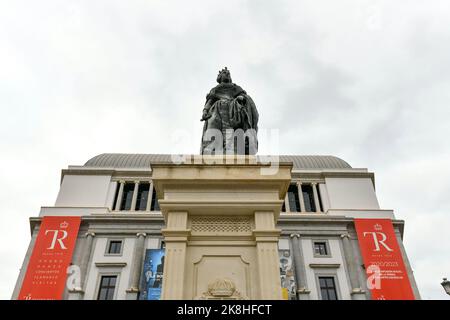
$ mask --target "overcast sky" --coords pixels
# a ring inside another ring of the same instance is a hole
[[[375,1],[371,0],[339,1],[148,1],[38,1],[0,0],[0,258],[0,298],[9,300],[30,239],[28,217],[38,215],[41,206],[53,206],[58,192],[61,170],[69,165],[82,165],[90,158],[103,152],[156,153],[198,153],[202,127],[200,119],[206,94],[214,86],[218,70],[226,66],[230,69],[233,80],[250,94],[258,107],[261,130],[279,129],[280,142],[277,148],[280,154],[311,154],[339,156],[357,168],[367,168],[375,173],[377,195],[382,209],[393,209],[397,218],[405,220],[405,245],[423,299],[448,299],[439,283],[446,276],[450,277],[450,145],[447,139],[450,135],[450,5],[449,1]],[[189,132],[190,138],[181,146],[172,137],[175,130]],[[260,154],[269,153],[275,146],[260,137]]]

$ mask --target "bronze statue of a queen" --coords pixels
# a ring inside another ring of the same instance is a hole
[[[206,97],[206,101],[201,121],[205,121],[203,131],[201,147],[201,155],[242,154],[252,155],[256,154],[258,146],[257,135],[258,125],[258,113],[255,104],[249,95],[239,86],[233,83],[229,71],[226,67],[219,72],[217,79],[218,85],[213,88]]]

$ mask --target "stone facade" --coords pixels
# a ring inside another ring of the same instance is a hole
[[[94,163],[91,159],[85,166],[72,166],[62,171],[61,188],[54,207],[41,207],[40,217],[30,217],[31,239],[12,297],[17,298],[39,228],[41,217],[47,215],[80,215],[82,219],[72,263],[80,267],[80,285],[64,292],[64,299],[97,299],[100,277],[105,274],[118,275],[113,299],[138,299],[145,250],[165,247],[166,256],[162,295],[162,299],[282,299],[280,277],[280,253],[292,260],[293,299],[322,299],[317,277],[324,276],[334,277],[338,299],[370,299],[370,292],[367,288],[365,272],[353,222],[353,218],[392,218],[415,297],[420,298],[402,241],[404,222],[396,219],[392,210],[380,209],[375,192],[374,174],[364,169],[357,169],[323,158],[296,158],[291,161],[281,162],[278,176],[260,177],[258,165],[201,166],[197,165],[178,166],[171,164],[161,155],[159,161],[130,156],[117,162]],[[126,183],[136,183],[131,198],[131,209],[126,210],[119,208]],[[137,210],[139,183],[150,183],[145,210]],[[111,255],[106,253],[107,244],[114,239],[122,241],[121,253]],[[316,255],[314,242],[324,243],[328,254]],[[157,197],[160,208],[153,210],[152,197]],[[290,197],[288,190],[297,190],[298,201]]]

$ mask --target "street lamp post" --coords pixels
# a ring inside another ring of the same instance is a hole
[[[449,296],[450,294],[450,281],[448,280],[446,279],[448,278],[443,278],[443,282],[441,284],[443,287],[445,291]]]

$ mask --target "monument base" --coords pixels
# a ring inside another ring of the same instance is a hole
[[[265,174],[268,165],[257,163],[254,156],[200,156],[190,163],[178,164],[152,164],[152,177],[158,196],[160,206],[166,222],[166,228],[162,230],[166,247],[166,252],[162,293],[162,299],[282,299],[278,254],[278,241],[280,230],[276,229],[276,224],[291,178],[292,163],[279,163],[278,170],[269,175]],[[218,160],[211,164],[212,159]]]

